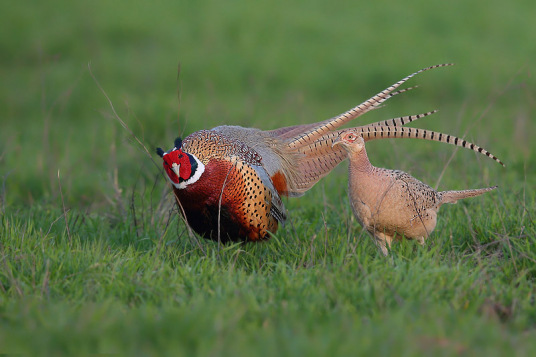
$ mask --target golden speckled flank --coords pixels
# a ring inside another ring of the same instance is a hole
[[[233,197],[236,197],[239,208],[237,212],[244,226],[249,227],[250,232],[256,232],[247,236],[251,240],[255,240],[268,238],[268,232],[275,232],[278,225],[276,218],[271,213],[272,194],[262,182],[260,178],[252,167],[240,161],[235,161],[236,169],[240,175],[234,186],[229,188],[227,194]]]
[[[366,152],[364,139],[359,132],[346,131],[336,140],[334,145],[339,145],[345,149],[349,158],[349,176],[348,193],[353,212],[359,222],[375,239],[384,254],[388,254],[387,246],[390,246],[394,238],[403,236],[409,239],[416,239],[421,245],[435,228],[437,220],[437,212],[443,203],[455,203],[459,199],[480,195],[496,188],[492,187],[480,189],[439,192],[408,174],[402,171],[374,167],[370,162]]]

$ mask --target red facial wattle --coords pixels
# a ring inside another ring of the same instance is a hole
[[[174,183],[179,183],[179,178],[183,180],[187,180],[191,175],[191,164],[188,155],[184,153],[181,149],[171,151],[163,156],[163,166],[167,174]],[[173,164],[180,165],[179,170],[179,177],[178,178],[173,168]]]

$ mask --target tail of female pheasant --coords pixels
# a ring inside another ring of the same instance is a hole
[[[495,186],[491,187],[478,189],[472,189],[456,191],[446,191],[440,192],[441,198],[441,202],[442,204],[446,203],[450,203],[454,204],[460,199],[471,197],[478,196],[485,193],[495,189],[499,186]]]

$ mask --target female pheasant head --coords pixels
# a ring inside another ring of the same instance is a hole
[[[187,153],[182,150],[182,142],[181,138],[176,138],[174,144],[174,148],[173,148],[167,152],[158,147],[156,151],[159,156],[163,158],[163,166],[170,181],[177,189],[182,189],[195,182],[200,178],[205,169],[205,165],[201,162],[193,155]]]
[[[350,130],[346,130],[341,133],[333,143],[332,146],[333,147],[337,145],[341,145],[348,153],[358,153],[362,151],[365,147],[365,142],[361,134],[357,132]]]

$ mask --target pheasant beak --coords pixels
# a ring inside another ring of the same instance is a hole
[[[336,146],[337,145],[343,144],[342,143],[342,142],[340,138],[341,137],[337,137],[333,142],[331,146],[332,148]]]
[[[174,163],[172,165],[172,169],[177,176],[178,177],[180,177],[180,164]]]

